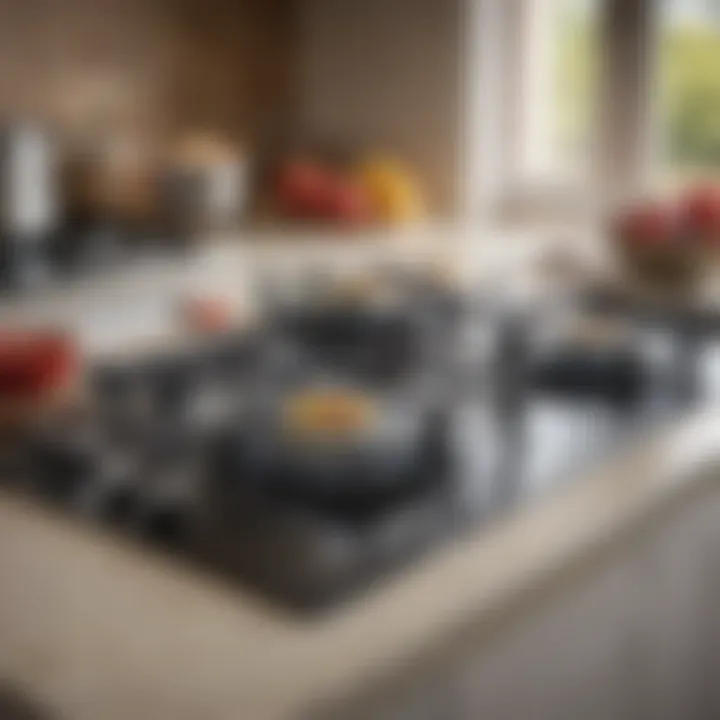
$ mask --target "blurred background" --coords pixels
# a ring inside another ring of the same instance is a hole
[[[114,214],[144,218],[169,212],[162,182],[171,167],[190,164],[241,165],[249,180],[242,193],[241,216],[301,215],[276,206],[270,174],[292,160],[332,160],[356,179],[356,168],[382,160],[409,174],[423,205],[423,216],[484,218],[548,213],[568,214],[605,197],[621,175],[631,192],[713,176],[715,95],[713,66],[717,13],[712,2],[675,0],[622,8],[594,0],[562,0],[532,3],[453,3],[442,9],[431,3],[397,7],[274,0],[270,3],[178,2],[126,3],[35,0],[3,8],[4,66],[0,95],[5,122],[41,124],[59,165],[58,214],[83,204],[115,205]],[[348,225],[367,223],[383,215],[367,198],[368,188],[343,187],[333,212]]]
[[[0,718],[60,717],[66,720],[352,718],[492,720],[704,720],[719,717],[720,493],[720,0],[0,0]]]

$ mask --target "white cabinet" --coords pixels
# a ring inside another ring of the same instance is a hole
[[[633,624],[638,601],[637,589],[633,581],[636,557],[628,554],[620,561],[605,565],[589,576],[573,580],[558,596],[530,601],[530,611],[502,631],[484,647],[466,660],[460,670],[464,705],[463,718],[485,718],[489,720],[628,720],[635,717],[638,700],[635,683],[638,661],[638,650]]]
[[[647,538],[638,569],[636,583],[641,589],[642,601],[636,625],[643,652],[642,678],[645,684],[644,704],[645,716],[654,720],[689,720],[719,717],[720,666],[715,661],[720,659],[719,613],[720,609],[720,490],[697,499],[665,522]],[[714,706],[716,713],[708,712]]]
[[[599,557],[561,579],[550,591],[530,599],[495,630],[473,639],[470,630],[444,661],[404,679],[392,692],[376,693],[367,703],[354,701],[333,717],[389,720],[705,720],[720,717],[720,485],[692,492],[688,498]]]

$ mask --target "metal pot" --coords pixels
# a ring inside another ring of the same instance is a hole
[[[238,223],[246,206],[247,196],[247,168],[243,159],[229,158],[227,160],[202,164],[175,163],[168,167],[161,181],[161,201],[165,218],[170,228],[182,235],[193,238],[209,232],[231,229]]]

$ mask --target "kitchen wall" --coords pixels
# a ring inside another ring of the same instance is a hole
[[[286,120],[293,95],[292,56],[294,49],[290,0],[47,0],[0,0],[0,115],[25,113],[50,119],[70,135],[118,129],[153,136],[178,128],[200,125],[254,141],[268,139]]]
[[[463,119],[467,98],[464,94],[465,1],[459,0],[300,0],[302,62],[299,111],[302,125],[308,133],[348,141],[360,147],[378,148],[399,155],[415,167],[426,186],[434,210],[450,214],[462,205]]]
[[[24,114],[48,119],[72,140],[120,132],[153,140],[175,130],[196,127],[218,130],[253,146],[271,144],[277,138],[297,134],[340,140],[354,146],[389,152],[409,161],[427,188],[433,210],[450,214],[463,204],[461,181],[466,152],[463,123],[467,95],[464,91],[465,0],[0,0],[0,116]]]

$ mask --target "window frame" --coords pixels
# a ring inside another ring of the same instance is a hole
[[[599,10],[599,65],[597,113],[587,170],[578,175],[571,173],[534,173],[542,159],[537,156],[527,163],[528,146],[545,131],[527,127],[533,120],[527,103],[532,101],[533,91],[528,89],[527,67],[532,67],[536,44],[528,40],[528,29],[537,19],[538,6],[553,0],[477,0],[482,5],[495,5],[492,15],[486,10],[481,21],[473,26],[475,42],[492,49],[492,56],[486,51],[483,61],[497,70],[493,78],[486,71],[481,77],[486,86],[481,93],[487,100],[481,125],[477,126],[478,116],[470,120],[483,134],[493,133],[493,139],[475,145],[486,147],[496,145],[492,159],[477,153],[475,159],[485,165],[484,177],[493,176],[492,192],[481,194],[482,206],[473,208],[499,220],[543,216],[586,215],[607,204],[641,191],[652,181],[660,156],[656,95],[657,71],[657,50],[660,33],[660,12],[654,0],[602,0]]]

